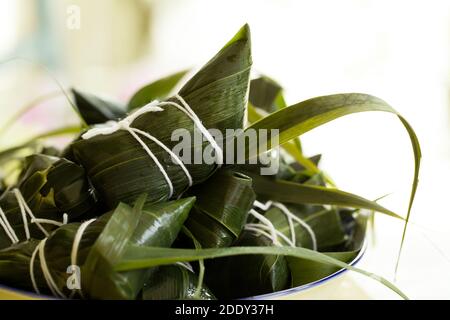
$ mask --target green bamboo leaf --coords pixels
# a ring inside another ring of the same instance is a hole
[[[145,285],[142,294],[142,300],[189,300],[193,299],[208,300],[213,300],[215,298],[211,291],[204,285],[202,285],[198,295],[195,294],[198,277],[184,266],[178,265],[172,265],[168,266],[161,266]]]
[[[330,208],[326,208],[321,205],[283,203],[284,208],[279,206],[279,204],[269,207],[264,216],[269,219],[278,231],[285,235],[290,240],[295,234],[295,240],[293,241],[296,246],[306,247],[312,249],[316,247],[319,251],[334,250],[346,240],[347,235],[344,233],[343,222],[337,208],[334,206]],[[287,176],[286,180],[304,185],[325,186],[324,178],[322,174],[313,174],[303,171],[296,172],[292,177]],[[293,225],[293,234],[291,231],[291,223],[283,210],[287,210],[302,220],[301,221],[309,226],[310,230],[297,221],[292,221]],[[259,193],[260,201],[265,201],[272,199]],[[289,245],[290,243],[281,239],[282,243]]]
[[[287,142],[282,145],[282,148],[286,150],[296,161],[307,169],[314,173],[318,173],[321,172],[319,168],[309,159],[302,154],[301,149],[298,145],[297,146],[295,141],[299,141],[298,139],[294,139],[294,140]]]
[[[108,135],[99,135],[87,140],[79,140],[72,143],[71,148],[74,159],[85,167],[94,186],[110,208],[114,208],[119,202],[133,203],[140,194],[147,193],[149,202],[167,201],[170,197],[175,198],[187,190],[190,182],[182,167],[173,161],[173,157],[160,145],[144,137],[143,141],[152,152],[166,172],[168,179],[138,141],[128,131],[120,130]],[[219,129],[224,136],[226,129],[242,128],[248,92],[248,85],[251,62],[250,34],[247,26],[244,26],[231,41],[226,44],[205,66],[188,81],[179,93],[199,118],[207,129]],[[165,106],[161,112],[148,112],[134,120],[133,127],[154,136],[170,150],[174,150],[179,141],[173,141],[172,135],[176,129],[185,129],[193,138],[196,128],[191,118],[173,106]],[[188,161],[181,159],[192,179],[192,185],[200,184],[212,175],[218,167],[215,163],[197,165],[192,159]],[[201,143],[191,139],[190,148],[186,153],[192,156],[201,152],[209,145],[208,141]],[[177,102],[177,98],[169,98],[172,103]],[[173,188],[169,188],[169,178]]]
[[[186,83],[180,91],[181,96],[187,96],[204,87],[222,79],[232,76],[242,76],[238,77],[248,83],[248,77],[245,75],[249,72],[252,63],[251,58],[250,31],[249,27],[247,24],[242,27],[228,43],[190,80]]]
[[[247,129],[269,129],[274,128],[279,129],[279,143],[282,144],[294,138],[319,126],[335,119],[349,114],[370,111],[381,111],[395,114],[399,119],[405,128],[409,135],[414,153],[414,157],[415,167],[409,203],[396,267],[397,271],[405,238],[408,223],[418,184],[418,179],[420,167],[421,151],[418,139],[411,125],[394,109],[384,101],[376,97],[370,95],[358,93],[351,93],[347,94],[339,94],[319,97],[310,99],[280,110],[261,120],[255,123]],[[254,144],[249,146],[249,158],[255,156],[262,150],[266,150],[274,147],[269,140],[268,146],[256,145]]]
[[[77,219],[85,219],[86,215],[96,211],[98,204],[97,199],[86,177],[84,169],[78,165],[68,160],[51,156],[37,154],[24,158],[24,168],[19,176],[16,187],[36,218],[54,220],[62,223],[64,214],[68,215],[69,221],[77,221]],[[21,208],[15,190],[12,188],[3,194],[0,200],[0,206],[20,241],[26,239]],[[42,239],[45,235],[36,225],[28,222],[31,236],[36,239]],[[0,228],[0,249],[9,246],[11,242],[4,231]],[[56,229],[54,225],[43,225],[46,230]]]
[[[27,290],[32,290],[30,282],[29,273],[30,258],[34,250],[39,243],[38,240],[31,239],[30,241],[19,243],[0,250],[0,274],[1,284],[20,289]],[[43,277],[37,277],[37,286],[44,288],[45,284],[45,281]]]
[[[179,93],[194,110],[199,117],[203,122],[206,128],[229,129],[234,129],[243,128],[243,121],[246,110],[247,102],[250,72],[252,64],[251,49],[251,38],[249,25],[245,24],[224,47],[189,80],[182,88]]]
[[[186,249],[166,248],[135,246],[130,246],[127,250],[127,254],[115,265],[115,269],[119,271],[142,269],[179,262],[187,262],[196,261],[200,259],[214,259],[228,256],[258,254],[267,255],[277,255],[290,256],[314,261],[347,269],[360,273],[373,279],[379,282],[393,291],[405,299],[408,297],[398,288],[393,284],[384,278],[372,273],[350,265],[319,252],[304,248],[296,247],[235,247],[223,248],[197,249]]]
[[[165,99],[171,94],[173,90],[180,82],[189,70],[184,70],[179,72],[175,73],[161,79],[155,81],[145,86],[140,89],[133,95],[128,104],[128,110],[132,110],[143,106],[155,100]]]
[[[207,270],[205,280],[209,287],[219,299],[231,299],[247,297],[279,291],[288,288],[290,281],[290,271],[285,257],[277,255],[241,255],[207,260],[205,261]],[[250,232],[244,231],[234,245],[235,247],[250,246],[259,247],[273,245],[270,239],[263,236],[255,236]]]
[[[75,104],[81,117],[83,118],[86,124],[90,125],[102,123],[111,120],[116,120],[126,116],[125,107],[118,102],[101,98],[89,93],[83,92],[78,90],[72,89],[72,92],[75,98]]]
[[[247,176],[240,173],[227,170],[220,170],[205,182],[191,189],[188,194],[195,196],[197,200],[186,222],[186,226],[203,247],[220,247],[229,246],[239,236],[246,221],[249,210],[252,208],[255,197],[252,187],[252,180]]]
[[[287,257],[288,262],[292,277],[292,286],[299,286],[322,279],[340,270],[337,266],[320,263],[315,261],[292,257]],[[352,218],[354,225],[351,230],[346,244],[340,247],[339,250],[326,251],[322,251],[324,254],[333,258],[349,264],[360,255],[366,240],[367,219],[363,216],[358,216],[356,219]]]
[[[271,113],[280,109],[287,107],[284,97],[282,87],[274,80],[266,76],[261,76],[260,78],[254,79],[250,82],[249,98],[248,119],[250,123],[258,121],[265,116],[260,113],[265,112]],[[309,163],[307,158],[303,157],[302,147],[299,136],[291,141],[287,143],[291,148],[287,151],[295,158],[302,163],[313,168],[313,164]]]
[[[198,276],[198,280],[196,289],[194,295],[195,298],[201,298],[202,292],[203,287],[204,289],[204,285],[203,280],[204,282],[205,267],[204,262],[201,258],[198,262],[199,267]],[[201,249],[202,247],[200,243],[189,230],[185,227],[183,227],[182,230],[183,234],[187,236],[192,241],[193,245],[196,249]]]
[[[115,210],[105,213],[87,226],[79,243],[76,263],[81,269],[81,287],[84,298],[111,299],[134,299],[144,286],[145,281],[149,280],[156,269],[121,272],[114,271],[112,265],[119,260],[127,248],[127,244],[155,246],[162,247],[170,246],[181,228],[195,199],[187,198],[160,204],[149,204],[144,206],[145,196],[138,198],[136,205],[132,208],[124,204],[119,205]],[[66,271],[68,266],[72,265],[71,254],[75,236],[80,227],[80,223],[69,223],[58,228],[50,234],[45,243],[45,256],[49,271],[55,281],[57,289],[68,297],[72,293],[66,285],[69,274]],[[16,244],[0,251],[0,283],[27,290],[33,290],[30,274],[30,260],[33,252],[40,241],[32,240]],[[36,282],[40,292],[50,294],[49,286],[43,275],[39,256],[37,256],[33,268]]]
[[[313,282],[324,278],[340,270],[341,268],[333,265],[321,264],[323,263],[297,258],[287,257],[289,267],[292,273],[292,287],[299,286]],[[345,263],[349,263],[355,259],[361,251],[356,250],[354,251],[332,252],[324,252],[324,254],[334,259],[341,261]]]
[[[142,270],[138,272],[133,271],[117,273],[112,268],[127,250],[127,244],[132,244],[140,246],[146,246],[169,247],[174,241],[182,227],[195,200],[191,197],[164,203],[152,204],[144,206],[145,197],[139,197],[133,209],[123,203],[119,205],[102,232],[91,248],[85,262],[82,267],[82,288],[91,298],[102,299],[135,299],[146,281],[152,277],[156,269]]]
[[[14,160],[18,160],[18,155],[20,154],[28,151],[30,153],[36,149],[36,144],[34,143],[29,143],[31,144],[26,144],[18,146],[11,147],[0,151],[0,165],[2,165],[10,161]]]
[[[74,126],[66,126],[50,130],[51,131],[44,132],[37,135],[26,142],[25,145],[30,144],[39,140],[48,138],[52,138],[61,136],[78,134],[82,129],[82,127],[76,125]]]
[[[278,109],[275,103],[278,96],[282,94],[282,87],[278,83],[266,76],[261,76],[260,78],[254,79],[250,82],[249,98],[249,102],[253,105],[265,111],[270,113]]]
[[[30,265],[32,266],[37,287],[40,293],[48,296],[52,295],[41,269],[40,267],[41,259],[37,254],[32,265],[30,259],[40,240],[31,239],[31,240],[18,243],[0,251],[0,282],[5,285],[29,291],[34,291],[30,277]],[[47,239],[45,245],[45,260],[53,278],[60,292],[70,294],[66,285],[69,274],[66,273],[67,268],[71,264],[71,250],[74,238],[76,233],[80,227],[80,223],[69,223],[55,230]],[[80,242],[77,258],[78,263],[84,261],[91,245],[102,231],[110,215],[106,214],[90,224],[83,234],[83,238]]]
[[[64,158],[56,158],[54,163],[46,170],[46,183],[40,191],[41,197],[47,199],[51,194],[51,201],[60,213],[67,213],[70,221],[80,221],[80,219],[87,219],[91,213],[97,211],[99,203],[97,199],[96,191],[92,187],[86,176],[84,168]],[[33,158],[38,157],[44,157],[44,155],[34,155]],[[41,210],[35,210],[38,212]]]
[[[311,228],[319,251],[323,251],[343,243],[346,239],[341,220],[336,208],[328,209],[321,206],[298,206],[285,204],[285,206]],[[286,215],[278,208],[272,207],[265,213],[265,217],[271,221],[277,231],[283,233],[289,239],[291,239],[290,225]],[[311,235],[305,227],[294,221],[295,246],[313,249],[314,245]],[[288,245],[285,241],[279,239],[283,244]]]
[[[318,167],[309,159],[303,155],[300,140],[299,138],[295,138],[290,141],[288,141],[282,145],[283,149],[287,151],[299,164],[315,173],[319,173],[320,171]],[[257,122],[265,117],[261,114],[251,102],[249,102],[247,110],[248,120],[251,123]]]
[[[250,124],[251,124],[260,120],[264,118],[264,115],[261,114],[251,102],[248,102],[247,111],[247,119]]]
[[[333,188],[303,184],[280,180],[275,180],[261,176],[252,173],[246,172],[253,180],[253,188],[257,194],[266,197],[271,200],[286,203],[302,204],[333,205],[355,208],[372,210],[386,214],[399,219],[404,220],[402,217],[387,209],[375,202],[356,195]]]

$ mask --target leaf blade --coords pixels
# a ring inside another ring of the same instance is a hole
[[[384,278],[353,266],[316,251],[298,247],[238,247],[205,249],[182,249],[168,248],[146,247],[131,246],[126,252],[132,252],[133,259],[127,259],[126,255],[124,259],[115,266],[115,270],[122,271],[146,268],[161,265],[171,264],[177,262],[187,262],[196,261],[200,259],[210,259],[235,255],[261,254],[291,256],[333,265],[360,273],[378,281],[405,299],[409,299],[402,291],[393,284]]]
[[[143,106],[151,101],[159,99],[166,98],[179,83],[183,77],[187,74],[189,70],[183,70],[160,79],[150,83],[140,89],[133,95],[128,104],[128,110],[132,110]]]
[[[414,154],[414,172],[407,212],[395,272],[397,272],[399,264],[401,252],[404,244],[407,228],[418,184],[418,178],[420,169],[421,149],[417,136],[411,126],[404,117],[383,100],[371,95],[359,93],[349,93],[324,96],[310,99],[280,110],[258,121],[246,129],[265,129],[276,128],[280,130],[279,143],[282,144],[321,125],[343,116],[355,113],[371,111],[379,111],[391,113],[397,116],[405,128],[409,136]],[[260,153],[260,146],[254,144],[249,146],[249,150],[248,159]],[[269,141],[268,145],[269,149],[273,147]]]
[[[401,216],[387,209],[375,202],[366,199],[357,195],[334,188],[297,183],[288,181],[278,180],[273,181],[263,177],[250,173],[246,172],[252,179],[255,192],[259,195],[263,195],[268,197],[274,201],[302,204],[333,205],[363,209],[374,210],[402,220],[404,220]]]

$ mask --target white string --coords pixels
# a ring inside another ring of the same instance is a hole
[[[132,130],[146,137],[154,142],[161,147],[168,153],[170,154],[172,158],[181,168],[185,174],[188,179],[189,185],[189,187],[193,185],[193,181],[192,177],[184,164],[178,156],[174,153],[163,143],[153,136],[146,132],[138,129],[136,128],[132,128]]]
[[[169,101],[161,102],[155,100],[132,113],[125,118],[119,121],[109,121],[103,124],[97,125],[92,128],[82,135],[83,139],[87,140],[100,135],[108,135],[121,130],[127,131],[141,146],[154,162],[163,176],[169,188],[169,198],[172,197],[174,190],[172,182],[165,169],[154,154],[142,140],[139,135],[143,136],[151,140],[166,151],[182,169],[188,179],[189,187],[193,185],[193,179],[186,167],[179,157],[174,153],[163,143],[155,137],[148,133],[139,129],[130,126],[137,118],[146,113],[163,111],[162,106],[173,106],[184,113],[190,118],[210,144],[215,149],[216,163],[220,169],[223,163],[223,152],[208,130],[204,127],[203,123],[182,97],[178,94],[174,96],[181,104]]]
[[[68,216],[65,212],[63,215],[63,223],[54,220],[48,219],[36,218],[32,212],[19,189],[15,188],[13,191],[20,209],[25,231],[26,239],[30,240],[30,233],[26,213],[31,217],[30,222],[35,224],[39,227],[46,237],[37,245],[31,256],[29,268],[30,276],[33,287],[36,293],[40,294],[36,281],[34,273],[34,264],[37,253],[39,255],[40,265],[47,284],[54,296],[60,295],[60,297],[67,298],[59,289],[53,279],[47,265],[45,258],[44,249],[47,238],[50,234],[42,227],[41,223],[54,225],[59,227],[68,223]],[[0,214],[2,222],[2,226],[4,226],[4,221],[7,228],[4,227],[5,232],[8,227],[16,239],[13,243],[20,242],[4,213],[0,207]]]
[[[244,228],[245,230],[252,231],[257,234],[262,235],[270,239],[275,246],[280,246],[282,245],[278,242],[276,242],[276,241],[271,234],[258,227],[254,227],[245,225]]]
[[[41,226],[41,223],[46,224],[51,224],[59,227],[68,223],[68,216],[65,212],[63,215],[63,223],[54,220],[48,219],[35,218],[31,210],[27,204],[23,196],[18,188],[15,188],[13,191],[20,209],[22,219],[26,238],[28,241],[31,237],[28,224],[27,213],[31,218],[30,223],[36,223],[46,237],[50,234]],[[10,239],[13,244],[17,243],[20,241],[14,229],[9,222],[3,209],[0,206],[0,225],[3,229],[5,233]]]
[[[27,240],[30,239],[30,233],[27,220],[26,211],[19,195],[20,190],[16,188],[13,191],[20,209],[21,214],[25,232],[25,235]]]
[[[187,112],[192,116],[191,118],[196,126],[200,130],[207,140],[215,150],[216,162],[219,168],[223,165],[223,152],[222,150],[210,133],[205,127],[202,122],[201,120],[187,103],[179,94],[175,94],[174,97],[176,97],[181,103]]]
[[[286,206],[281,203],[277,202],[268,201],[264,204],[256,200],[254,202],[254,206],[261,209],[266,211],[272,206],[273,206],[281,210],[283,214],[285,214],[288,220],[292,242],[294,243],[296,242],[295,231],[293,220],[300,224],[309,234],[311,239],[313,250],[317,250],[317,240],[314,232],[310,226],[304,221],[290,211]]]
[[[129,128],[124,130],[128,131],[134,138],[135,138],[142,147],[155,163],[162,174],[169,188],[169,193],[168,198],[171,198],[173,194],[174,189],[171,180],[166,171],[158,159],[148,147],[132,129]]]
[[[247,228],[250,228],[255,229],[256,228],[269,230],[270,232],[270,228],[267,225],[263,224],[259,224],[249,223],[244,226],[249,230],[251,230]],[[276,234],[284,240],[289,245],[293,247],[295,247],[295,242],[294,242],[281,232],[278,230],[276,230]],[[271,234],[270,237],[272,237]],[[254,231],[256,230],[252,230]]]
[[[35,248],[31,256],[29,269],[30,273],[31,282],[36,293],[40,294],[39,288],[38,288],[34,274],[34,262],[38,253],[42,271],[46,282],[55,297],[58,293],[62,298],[66,297],[58,288],[51,275],[46,262],[44,252],[45,243],[49,235],[47,231],[42,227],[41,223],[45,223],[55,225],[59,227],[62,225],[67,223],[68,219],[67,213],[63,213],[63,223],[54,220],[46,219],[38,219],[36,218],[28,205],[19,189],[16,187],[13,191],[20,209],[21,214],[27,240],[31,239],[28,224],[27,213],[31,218],[30,222],[36,224],[46,236]],[[15,243],[20,242],[6,217],[6,216],[0,207],[0,214],[2,217],[2,222],[6,222],[16,239]]]
[[[37,253],[39,249],[39,245],[37,245],[33,252],[30,260],[29,271],[32,284],[34,289],[37,294],[40,294],[40,291],[38,287],[35,279],[34,270],[34,263],[36,256]]]
[[[51,274],[46,261],[44,249],[47,238],[44,238],[40,243],[38,247],[38,252],[39,256],[40,264],[43,274],[48,286],[52,292],[54,296],[59,296],[63,298],[67,298],[67,297],[64,293],[60,291],[53,278]]]
[[[54,225],[58,227],[59,227],[67,223],[67,222],[64,221],[64,215],[63,217],[63,222],[59,222],[54,220],[48,219],[39,218],[33,219],[29,222],[33,223],[37,223],[48,224]],[[66,215],[67,217],[67,214],[63,214]]]
[[[63,298],[67,298],[59,289],[52,277],[46,261],[44,250],[45,244],[48,238],[47,237],[41,240],[34,250],[31,256],[29,266],[29,272],[33,288],[37,294],[41,294],[39,289],[35,278],[34,269],[34,265],[37,253],[39,254],[40,266],[45,279],[48,286],[54,296],[59,296]],[[46,219],[34,219],[37,220],[42,220],[43,223],[47,223],[63,225],[67,224],[68,220],[68,216],[65,212],[63,215],[63,223],[58,223],[57,221]]]
[[[10,239],[13,244],[19,242],[19,240],[16,235],[14,230],[11,226],[2,208],[0,206],[0,224],[2,227],[5,233]]]
[[[77,265],[77,258],[79,246],[83,235],[85,231],[90,224],[96,220],[95,218],[86,221],[81,224],[78,229],[75,235],[72,247],[71,254],[71,265]]]
[[[75,235],[72,247],[71,254],[71,265],[76,267],[77,263],[77,259],[79,247],[82,238],[85,231],[90,224],[96,220],[96,218],[93,218],[82,223],[79,227]],[[81,288],[78,291],[81,297],[84,298],[84,295]],[[76,291],[72,291],[70,298],[72,298]]]
[[[26,239],[30,240],[30,235],[26,213],[31,217],[31,223],[36,223],[46,236],[36,247],[33,252],[30,261],[29,269],[31,281],[34,289],[36,293],[40,294],[36,281],[34,273],[34,262],[37,254],[39,254],[41,267],[43,273],[46,281],[50,289],[55,296],[58,294],[62,297],[66,297],[58,288],[51,275],[45,260],[44,247],[49,233],[39,224],[44,223],[60,226],[68,222],[68,216],[65,212],[63,215],[63,223],[48,219],[36,219],[22,195],[19,189],[15,188],[13,191],[20,209],[25,231]],[[14,230],[11,226],[2,208],[0,206],[0,223],[8,236],[9,236],[13,243],[18,243],[19,240]]]
[[[54,296],[59,296],[63,298],[67,298],[59,289],[53,279],[47,265],[45,258],[45,254],[44,249],[47,238],[42,239],[33,252],[30,260],[29,269],[30,276],[33,287],[36,293],[40,295],[40,291],[37,285],[34,272],[34,265],[35,259],[37,254],[39,254],[40,266],[46,282],[49,288]]]
[[[191,264],[187,262],[177,262],[174,264],[179,265],[185,268],[191,272],[194,273],[194,272],[193,268]]]
[[[117,122],[115,121],[109,121],[104,124],[97,125],[82,135],[83,139],[87,140],[99,135],[108,135],[120,130],[126,131],[135,139],[154,162],[163,176],[169,188],[169,193],[168,197],[171,198],[174,190],[172,182],[166,171],[158,159],[138,135],[138,133],[144,132],[131,126],[135,119],[148,112],[159,112],[164,110],[158,106],[159,102],[158,101],[154,101],[137,110],[125,118]],[[155,140],[159,142],[158,145],[164,145],[163,143],[149,134],[145,134],[145,136],[155,142]],[[190,184],[192,180],[189,173],[188,179]],[[183,165],[184,169],[183,170],[186,174],[187,170]],[[175,159],[177,158],[175,154]],[[174,155],[172,152],[171,155]]]
[[[291,216],[287,216],[289,227],[290,228],[291,240],[294,244],[296,243],[296,239],[295,228],[292,217]]]
[[[250,209],[249,213],[266,225],[269,229],[270,231],[272,242],[277,245],[279,242],[277,236],[276,230],[274,226],[271,221],[259,213],[255,210],[254,209]]]
[[[15,188],[14,191],[17,200],[22,213],[22,217],[24,212],[28,213],[28,214],[33,222],[36,218],[31,210],[28,205],[19,189]],[[48,238],[49,234],[43,226],[38,222],[35,223],[44,234]],[[24,223],[24,227],[26,231],[25,231],[27,235],[27,239],[31,238],[28,230],[28,224],[25,218]]]
[[[279,209],[289,218],[289,217],[294,220],[298,223],[309,233],[312,243],[313,250],[317,251],[317,240],[314,232],[310,226],[304,221],[295,215],[284,205],[281,203],[276,202],[272,203],[273,206],[278,208]]]

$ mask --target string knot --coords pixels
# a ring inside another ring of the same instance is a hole
[[[82,135],[82,139],[87,140],[100,135],[109,135],[114,133],[120,130],[129,130],[131,126],[135,119],[146,113],[151,112],[159,112],[164,110],[158,106],[159,101],[155,100],[141,108],[132,113],[123,119],[119,121],[110,120],[104,123],[98,124],[93,127]]]
[[[176,94],[174,97],[182,104],[170,101],[161,101],[155,100],[137,110],[120,121],[110,121],[95,126],[82,135],[82,139],[86,140],[101,135],[109,135],[120,130],[126,131],[135,139],[154,162],[166,181],[168,186],[168,198],[172,197],[174,192],[174,188],[170,178],[164,167],[146,143],[139,137],[142,136],[152,141],[165,150],[180,167],[185,174],[188,180],[189,187],[193,185],[193,179],[182,160],[162,142],[149,133],[134,127],[132,127],[132,123],[140,116],[150,112],[159,112],[165,110],[160,107],[166,106],[170,106],[174,107],[188,116],[199,129],[215,150],[216,160],[217,165],[220,169],[223,163],[223,151],[203,124],[199,118],[186,102],[180,95]]]

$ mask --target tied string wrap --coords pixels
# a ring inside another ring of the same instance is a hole
[[[30,259],[29,270],[31,281],[34,289],[36,293],[40,294],[36,281],[34,273],[34,262],[38,253],[41,269],[47,284],[54,296],[66,297],[59,289],[54,280],[51,274],[46,261],[44,248],[49,235],[48,231],[41,224],[50,224],[59,227],[68,223],[68,215],[64,213],[62,222],[49,219],[36,218],[27,203],[19,189],[15,188],[13,191],[20,209],[25,232],[26,240],[31,240],[27,215],[28,215],[32,224],[36,224],[45,236],[45,238],[39,242],[32,254]],[[9,222],[3,209],[0,206],[0,225],[13,244],[19,243],[20,241],[15,231]],[[72,250],[72,261],[76,261],[76,254],[81,237],[77,232]],[[84,232],[85,227],[81,230]]]
[[[121,130],[127,131],[141,146],[156,165],[163,176],[169,188],[168,198],[172,197],[174,192],[174,188],[171,180],[164,167],[155,155],[141,138],[142,136],[154,142],[168,153],[185,174],[188,180],[189,188],[194,183],[191,175],[185,165],[179,157],[168,148],[165,144],[149,133],[136,128],[132,127],[132,123],[139,117],[150,112],[160,112],[165,110],[160,107],[168,106],[172,106],[176,108],[187,115],[193,122],[213,148],[215,152],[216,163],[219,168],[223,165],[223,151],[209,132],[205,127],[200,119],[183,98],[178,94],[174,96],[180,103],[168,101],[161,102],[156,100],[151,102],[139,109],[120,121],[109,121],[103,124],[95,126],[82,135],[82,139],[87,140],[100,135],[109,135]]]
[[[34,271],[34,267],[36,256],[39,256],[40,267],[45,280],[48,287],[54,296],[67,299],[68,298],[73,298],[73,297],[77,291],[83,299],[84,297],[81,287],[71,292],[70,296],[65,295],[60,289],[54,280],[52,276],[45,257],[45,245],[48,238],[47,237],[42,240],[38,244],[32,254],[29,265],[29,273],[33,288],[37,294],[41,293],[37,284]],[[88,226],[96,220],[95,218],[86,221],[80,224],[74,237],[71,251],[70,260],[72,266],[77,266],[77,258],[80,244],[83,236]]]
[[[50,234],[41,224],[49,224],[54,225],[58,227],[68,222],[68,216],[65,212],[63,215],[63,222],[61,222],[49,219],[40,219],[35,217],[32,211],[28,205],[21,192],[18,188],[14,188],[13,192],[20,209],[26,240],[29,240],[31,237],[29,227],[28,216],[31,224],[36,224],[46,238]],[[0,225],[5,233],[10,239],[12,244],[20,243],[20,241],[14,229],[11,225],[5,213],[0,206]]]
[[[248,212],[262,223],[249,223],[244,226],[244,229],[250,231],[260,234],[270,239],[275,246],[282,246],[278,239],[278,237],[282,238],[289,246],[296,247],[296,235],[294,221],[300,225],[307,231],[311,238],[313,250],[317,251],[317,240],[314,232],[310,226],[304,221],[294,214],[284,205],[282,203],[269,201],[264,204],[256,200],[255,200],[253,206],[266,211],[271,207],[276,207],[285,215],[288,221],[291,237],[290,239],[285,235],[274,227],[273,223],[267,218],[254,209],[252,209]]]

